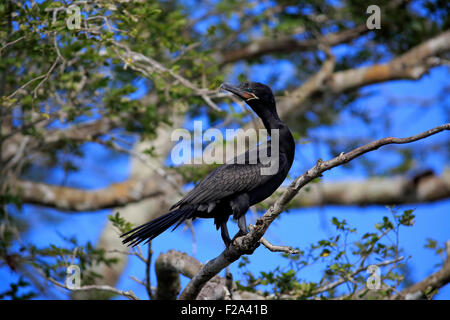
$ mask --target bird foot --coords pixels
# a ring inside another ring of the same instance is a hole
[[[229,239],[223,239],[224,243],[226,247],[227,250],[231,244],[232,243],[234,239],[232,240],[228,238]]]

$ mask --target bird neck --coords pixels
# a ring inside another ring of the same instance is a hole
[[[290,130],[286,124],[281,120],[276,112],[265,111],[265,114],[259,115],[266,129],[272,140],[275,138],[272,135],[272,130],[278,130],[277,138],[279,139],[279,151],[288,155],[289,160],[292,164],[295,146],[295,141]]]
[[[281,127],[286,126],[280,119],[276,111],[274,109],[273,111],[269,109],[263,109],[262,111],[258,112],[257,113],[257,114],[260,118],[262,121],[264,126],[268,132],[269,136],[271,134],[271,130],[274,129],[281,129]]]

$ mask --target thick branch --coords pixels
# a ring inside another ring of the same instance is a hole
[[[435,56],[450,51],[450,31],[447,31],[437,36],[426,41],[387,63],[352,69],[332,73],[326,75],[322,82],[313,81],[309,80],[303,85],[280,100],[278,104],[278,109],[281,115],[294,113],[297,115],[305,111],[298,108],[304,102],[306,98],[318,93],[330,93],[339,94],[349,90],[355,89],[372,84],[402,79],[409,79],[416,80],[420,78],[433,67],[443,63]],[[310,81],[310,86],[304,86]],[[324,65],[321,69],[326,69]]]
[[[414,177],[402,176],[390,178],[373,178],[362,181],[350,181],[319,183],[311,184],[307,190],[301,190],[297,196],[289,203],[289,208],[321,206],[328,205],[358,205],[356,206],[420,203],[436,201],[450,198],[450,170],[445,170],[441,176],[435,176],[431,171],[420,177]],[[138,202],[146,199],[164,194],[165,188],[153,178],[141,179],[133,178],[102,189],[89,190],[65,187],[30,181],[18,181],[12,185],[17,188],[23,202],[53,207],[63,210],[80,211],[91,211],[125,205]],[[281,189],[261,204],[266,207],[274,204],[276,200],[286,188]]]
[[[171,250],[166,253],[160,255],[155,262],[155,271],[158,283],[156,294],[156,299],[163,300],[176,300],[181,288],[179,274],[181,274],[191,278],[201,269],[202,265],[199,261],[194,258],[189,256],[185,253],[174,250]]]
[[[399,295],[395,296],[394,299],[405,299],[409,300],[418,299],[425,299],[431,297],[441,288],[450,282],[450,241],[447,241],[446,245],[446,249],[447,257],[445,262],[441,269],[435,273],[434,273],[423,280],[405,289],[399,293]]]
[[[244,254],[252,253],[270,225],[281,213],[300,190],[304,186],[316,178],[321,176],[324,172],[348,162],[364,154],[377,149],[388,144],[401,144],[410,143],[430,136],[445,130],[450,130],[450,123],[448,123],[413,136],[405,138],[394,138],[392,137],[380,139],[353,150],[348,153],[342,153],[338,156],[325,162],[319,159],[316,165],[305,173],[292,182],[288,188],[267,212],[257,220],[255,225],[247,235],[236,238],[228,248],[222,252],[219,256],[205,264],[198,274],[191,280],[181,294],[179,299],[185,299],[190,300],[195,299],[203,286],[223,269],[238,259]]]
[[[289,204],[289,208],[308,207],[331,205],[357,206],[374,205],[391,205],[432,202],[450,198],[450,170],[446,169],[439,177],[430,171],[424,172],[424,174],[419,176],[377,177],[359,181],[322,182],[311,184],[305,189],[301,190],[298,194]],[[274,203],[284,189],[280,187],[279,191],[262,203],[266,208]]]
[[[224,52],[219,53],[216,58],[217,62],[223,64],[232,63],[241,60],[253,59],[264,55],[276,53],[288,53],[315,50],[321,45],[332,47],[341,44],[348,43],[370,31],[364,23],[351,29],[326,34],[315,38],[309,39],[299,40],[292,36],[268,37],[254,41],[242,47],[230,49]],[[402,6],[407,1],[401,0],[399,1],[392,1],[385,6],[385,10],[394,10]],[[279,4],[271,14],[274,14],[285,8]]]
[[[102,135],[106,134],[111,130],[120,126],[122,121],[105,117],[102,117],[101,119],[90,122],[83,123],[78,125],[72,126],[66,129],[58,130],[52,130],[47,133],[44,141],[46,144],[58,142],[60,140],[66,139],[75,140],[83,140],[88,141],[96,138]]]
[[[300,105],[314,93],[324,86],[324,85],[333,73],[335,65],[335,57],[331,53],[329,47],[325,46],[320,46],[324,51],[326,55],[326,59],[323,63],[319,71],[312,76],[299,87],[292,91],[289,96],[289,99],[286,99],[278,105],[278,113],[282,116],[289,112],[292,107],[292,105],[285,100],[295,99],[295,106]]]
[[[28,203],[54,207],[61,210],[78,211],[91,211],[121,206],[148,198],[157,196],[163,193],[155,179],[146,179],[142,180],[130,179],[124,182],[113,184],[105,188],[96,190],[88,190],[52,185],[36,182],[20,180],[13,183],[13,188],[16,189],[22,201]]]
[[[26,137],[30,137],[32,145],[27,148],[31,150],[40,149],[39,144],[43,143],[46,149],[54,148],[60,142],[66,140],[78,140],[89,141],[107,133],[120,125],[119,120],[102,117],[101,119],[71,126],[67,128],[47,130],[43,133],[42,138],[43,141],[36,139],[32,136],[26,136],[21,132],[28,127],[35,126],[38,122],[46,119],[45,117],[41,117],[30,124],[28,124],[8,133],[7,135],[3,137],[4,141],[2,157],[4,159],[8,159],[16,154],[21,144]]]
[[[172,300],[176,299],[181,289],[179,274],[181,274],[189,278],[193,278],[201,269],[203,265],[196,259],[184,253],[175,250],[171,250],[166,253],[161,254],[155,262],[155,270],[158,280],[158,284],[156,294],[156,299]],[[232,281],[228,281],[232,274],[227,274],[227,278],[223,278],[218,276],[213,277],[202,289],[198,297],[200,299],[214,300],[232,298],[240,298],[236,292],[237,288]]]
[[[250,59],[273,53],[290,53],[298,51],[316,50],[319,45],[324,45],[330,47],[340,44],[349,42],[368,31],[365,24],[357,26],[353,29],[341,31],[334,33],[327,34],[318,38],[314,39],[299,40],[289,37],[274,39],[273,38],[260,40],[252,43],[247,46],[240,48],[227,51],[217,56],[217,61],[223,64],[235,62],[239,60],[243,60]]]
[[[435,59],[436,56],[450,50],[450,31],[446,31],[433,38],[426,41],[387,63],[343,71],[334,73],[330,78],[328,83],[324,90],[330,89],[334,92],[337,93],[371,84],[400,79],[410,79],[415,80],[420,78],[431,68],[439,64],[439,59]]]

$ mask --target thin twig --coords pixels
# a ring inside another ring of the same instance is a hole
[[[164,65],[157,61],[140,53],[132,51],[129,47],[121,43],[114,40],[110,40],[110,43],[116,47],[123,49],[126,53],[126,57],[118,56],[125,62],[126,66],[130,64],[130,67],[149,76],[153,73],[156,72],[160,74],[168,74],[175,79],[184,86],[194,91],[196,95],[201,97],[206,103],[210,107],[217,111],[222,111],[211,99],[210,94],[216,94],[216,92],[203,88],[199,88],[189,80],[170,69],[165,67]],[[137,65],[140,63],[140,66]]]
[[[261,244],[262,244],[268,249],[273,252],[283,252],[289,254],[298,254],[299,252],[300,251],[289,246],[286,246],[274,245],[268,241],[268,240],[263,237],[260,239]]]
[[[37,96],[37,92],[40,87],[45,83],[50,76],[50,75],[58,63],[61,58],[58,56],[55,60],[53,64],[45,75],[44,76],[44,80],[43,78],[35,88],[33,91],[33,97],[36,98]]]
[[[20,87],[7,97],[7,99],[11,99],[12,98],[19,92],[24,89],[33,82],[41,79],[46,77],[46,74],[44,74],[30,80]]]
[[[13,45],[18,42],[25,38],[25,36],[22,36],[18,38],[17,39],[10,42],[6,44],[0,48],[0,56],[2,52],[2,51],[8,47],[9,46]]]
[[[151,241],[149,241],[148,246],[148,252],[146,262],[146,271],[145,284],[144,284],[148,295],[151,300],[153,300],[153,295],[151,285],[151,273],[150,269],[153,252],[151,248]]]
[[[348,280],[353,279],[354,276],[364,271],[369,267],[367,266],[360,266],[359,268],[350,274],[346,276],[344,276],[337,280],[333,282],[320,287],[313,291],[313,295],[317,295],[317,294],[331,290],[342,284]],[[388,265],[396,263],[404,259],[403,255],[401,257],[391,260],[384,261],[374,265],[379,267]]]
[[[299,254],[299,250],[293,248],[289,246],[285,246],[275,245],[268,241],[266,238],[262,237],[261,236],[260,243],[262,244],[269,250],[272,252],[283,252],[289,254]],[[251,223],[249,226],[249,230],[252,230],[254,226]]]

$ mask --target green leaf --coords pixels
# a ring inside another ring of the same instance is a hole
[[[108,219],[112,222],[114,227],[116,227],[121,233],[125,233],[129,231],[133,228],[133,226],[130,222],[126,221],[123,217],[121,217],[119,212],[116,212],[115,215],[108,215]]]

